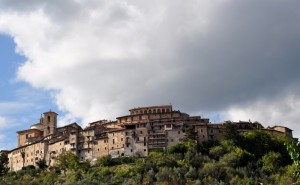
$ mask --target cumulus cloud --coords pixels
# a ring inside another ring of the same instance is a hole
[[[17,45],[17,52],[25,55],[28,60],[19,68],[18,77],[36,87],[51,91],[59,108],[69,113],[64,119],[82,118],[85,123],[103,118],[113,119],[117,116],[126,114],[128,109],[132,107],[172,103],[177,108],[189,113],[203,112],[209,114],[222,112],[227,118],[247,118],[243,114],[252,115],[260,121],[289,123],[292,128],[296,127],[294,120],[300,118],[296,113],[300,106],[291,106],[290,101],[299,101],[299,89],[295,88],[300,82],[299,64],[300,13],[298,9],[300,2],[275,0],[260,1],[256,0],[236,1],[230,0],[208,1],[153,1],[149,2],[104,0],[84,2],[79,0],[59,1],[26,1],[25,4],[19,1],[1,0],[0,27],[1,32],[11,35]],[[282,108],[274,109],[282,105],[290,108],[288,113]]]

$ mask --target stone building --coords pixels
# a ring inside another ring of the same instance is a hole
[[[219,123],[210,123],[209,119],[198,116],[191,116],[178,110],[173,110],[172,105],[163,105],[159,106],[139,107],[129,110],[129,115],[117,117],[115,121],[100,120],[89,124],[86,128],[82,129],[76,122],[62,127],[57,127],[57,113],[50,111],[43,113],[38,123],[33,125],[27,130],[18,131],[18,147],[8,152],[9,164],[10,170],[15,171],[22,169],[23,166],[34,165],[35,167],[37,161],[41,159],[45,159],[47,164],[51,166],[55,164],[55,158],[63,151],[71,151],[77,156],[80,162],[89,161],[93,162],[102,156],[111,155],[114,159],[115,157],[132,156],[137,155],[142,157],[148,155],[150,151],[159,150],[163,150],[168,147],[183,141],[186,128],[191,127],[196,134],[196,139],[198,143],[210,140],[221,140],[221,130],[225,122]],[[264,130],[276,135],[284,135],[288,137],[292,137],[292,130],[286,127],[278,126],[264,128],[260,123],[248,121],[249,122],[241,121],[237,122],[232,122],[237,128],[240,133],[255,129]]]

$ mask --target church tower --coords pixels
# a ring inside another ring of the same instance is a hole
[[[44,134],[42,135],[46,136],[51,134],[55,134],[56,133],[57,123],[57,116],[58,114],[54,112],[52,112],[51,110],[42,114],[44,114],[43,122],[44,128]]]

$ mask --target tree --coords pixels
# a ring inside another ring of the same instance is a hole
[[[98,159],[96,162],[95,166],[103,166],[101,167],[106,166],[113,166],[114,164],[114,162],[111,156],[112,155],[106,155],[108,156],[104,156]]]
[[[23,150],[21,153],[21,156],[23,160],[23,166],[24,168],[25,160],[25,152]]]
[[[273,173],[277,171],[279,169],[280,165],[281,156],[280,153],[276,153],[276,152],[271,151],[269,152],[262,157],[262,164],[263,162],[262,170],[266,172],[267,173]]]
[[[221,130],[222,135],[222,139],[225,140],[231,140],[235,142],[235,143],[239,140],[239,136],[240,136],[238,131],[237,126],[230,121],[226,121],[223,126]]]
[[[55,166],[57,167],[64,172],[64,175],[66,175],[66,171],[69,169],[72,170],[77,169],[79,166],[79,162],[76,155],[71,152],[72,151],[67,151],[63,150],[61,154],[59,154],[55,160]]]
[[[176,144],[167,148],[167,153],[172,154],[177,153],[181,153],[183,156],[187,151],[187,147],[186,145],[182,143],[177,143],[179,144]]]
[[[39,169],[43,170],[47,168],[48,166],[46,164],[46,160],[44,159],[39,159],[36,163],[39,168]]]
[[[196,134],[194,127],[191,125],[189,126],[185,129],[185,135],[184,140],[187,141],[196,141],[197,132]]]
[[[3,152],[1,152],[0,155],[0,176],[5,175],[9,170],[8,164],[9,160],[7,154]]]
[[[294,172],[294,176],[298,179],[300,179],[300,143],[295,141],[287,141],[285,144],[290,156],[291,156],[292,160],[293,160],[294,164],[296,167]]]

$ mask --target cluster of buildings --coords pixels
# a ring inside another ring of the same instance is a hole
[[[37,160],[45,159],[47,164],[51,166],[55,163],[55,159],[63,150],[67,151],[71,151],[78,156],[79,161],[94,161],[103,156],[108,155],[114,157],[131,156],[135,155],[146,156],[153,150],[160,150],[180,142],[185,138],[185,129],[190,126],[193,127],[197,137],[196,138],[198,143],[210,140],[217,140],[221,138],[221,129],[224,123],[210,123],[209,119],[198,116],[190,116],[177,110],[173,110],[171,105],[163,105],[161,106],[155,106],[134,108],[129,111],[129,115],[119,117],[114,121],[101,120],[91,123],[84,129],[76,123],[74,123],[61,127],[57,127],[57,113],[51,111],[43,113],[38,123],[33,125],[27,130],[18,131],[18,147],[8,152],[9,164],[10,170],[15,171],[22,169],[23,166],[36,165]],[[241,133],[250,130],[256,129],[265,130],[273,134],[280,135],[284,135],[292,138],[292,130],[286,127],[278,126],[264,128],[259,122],[243,121],[238,122],[233,122]]]

